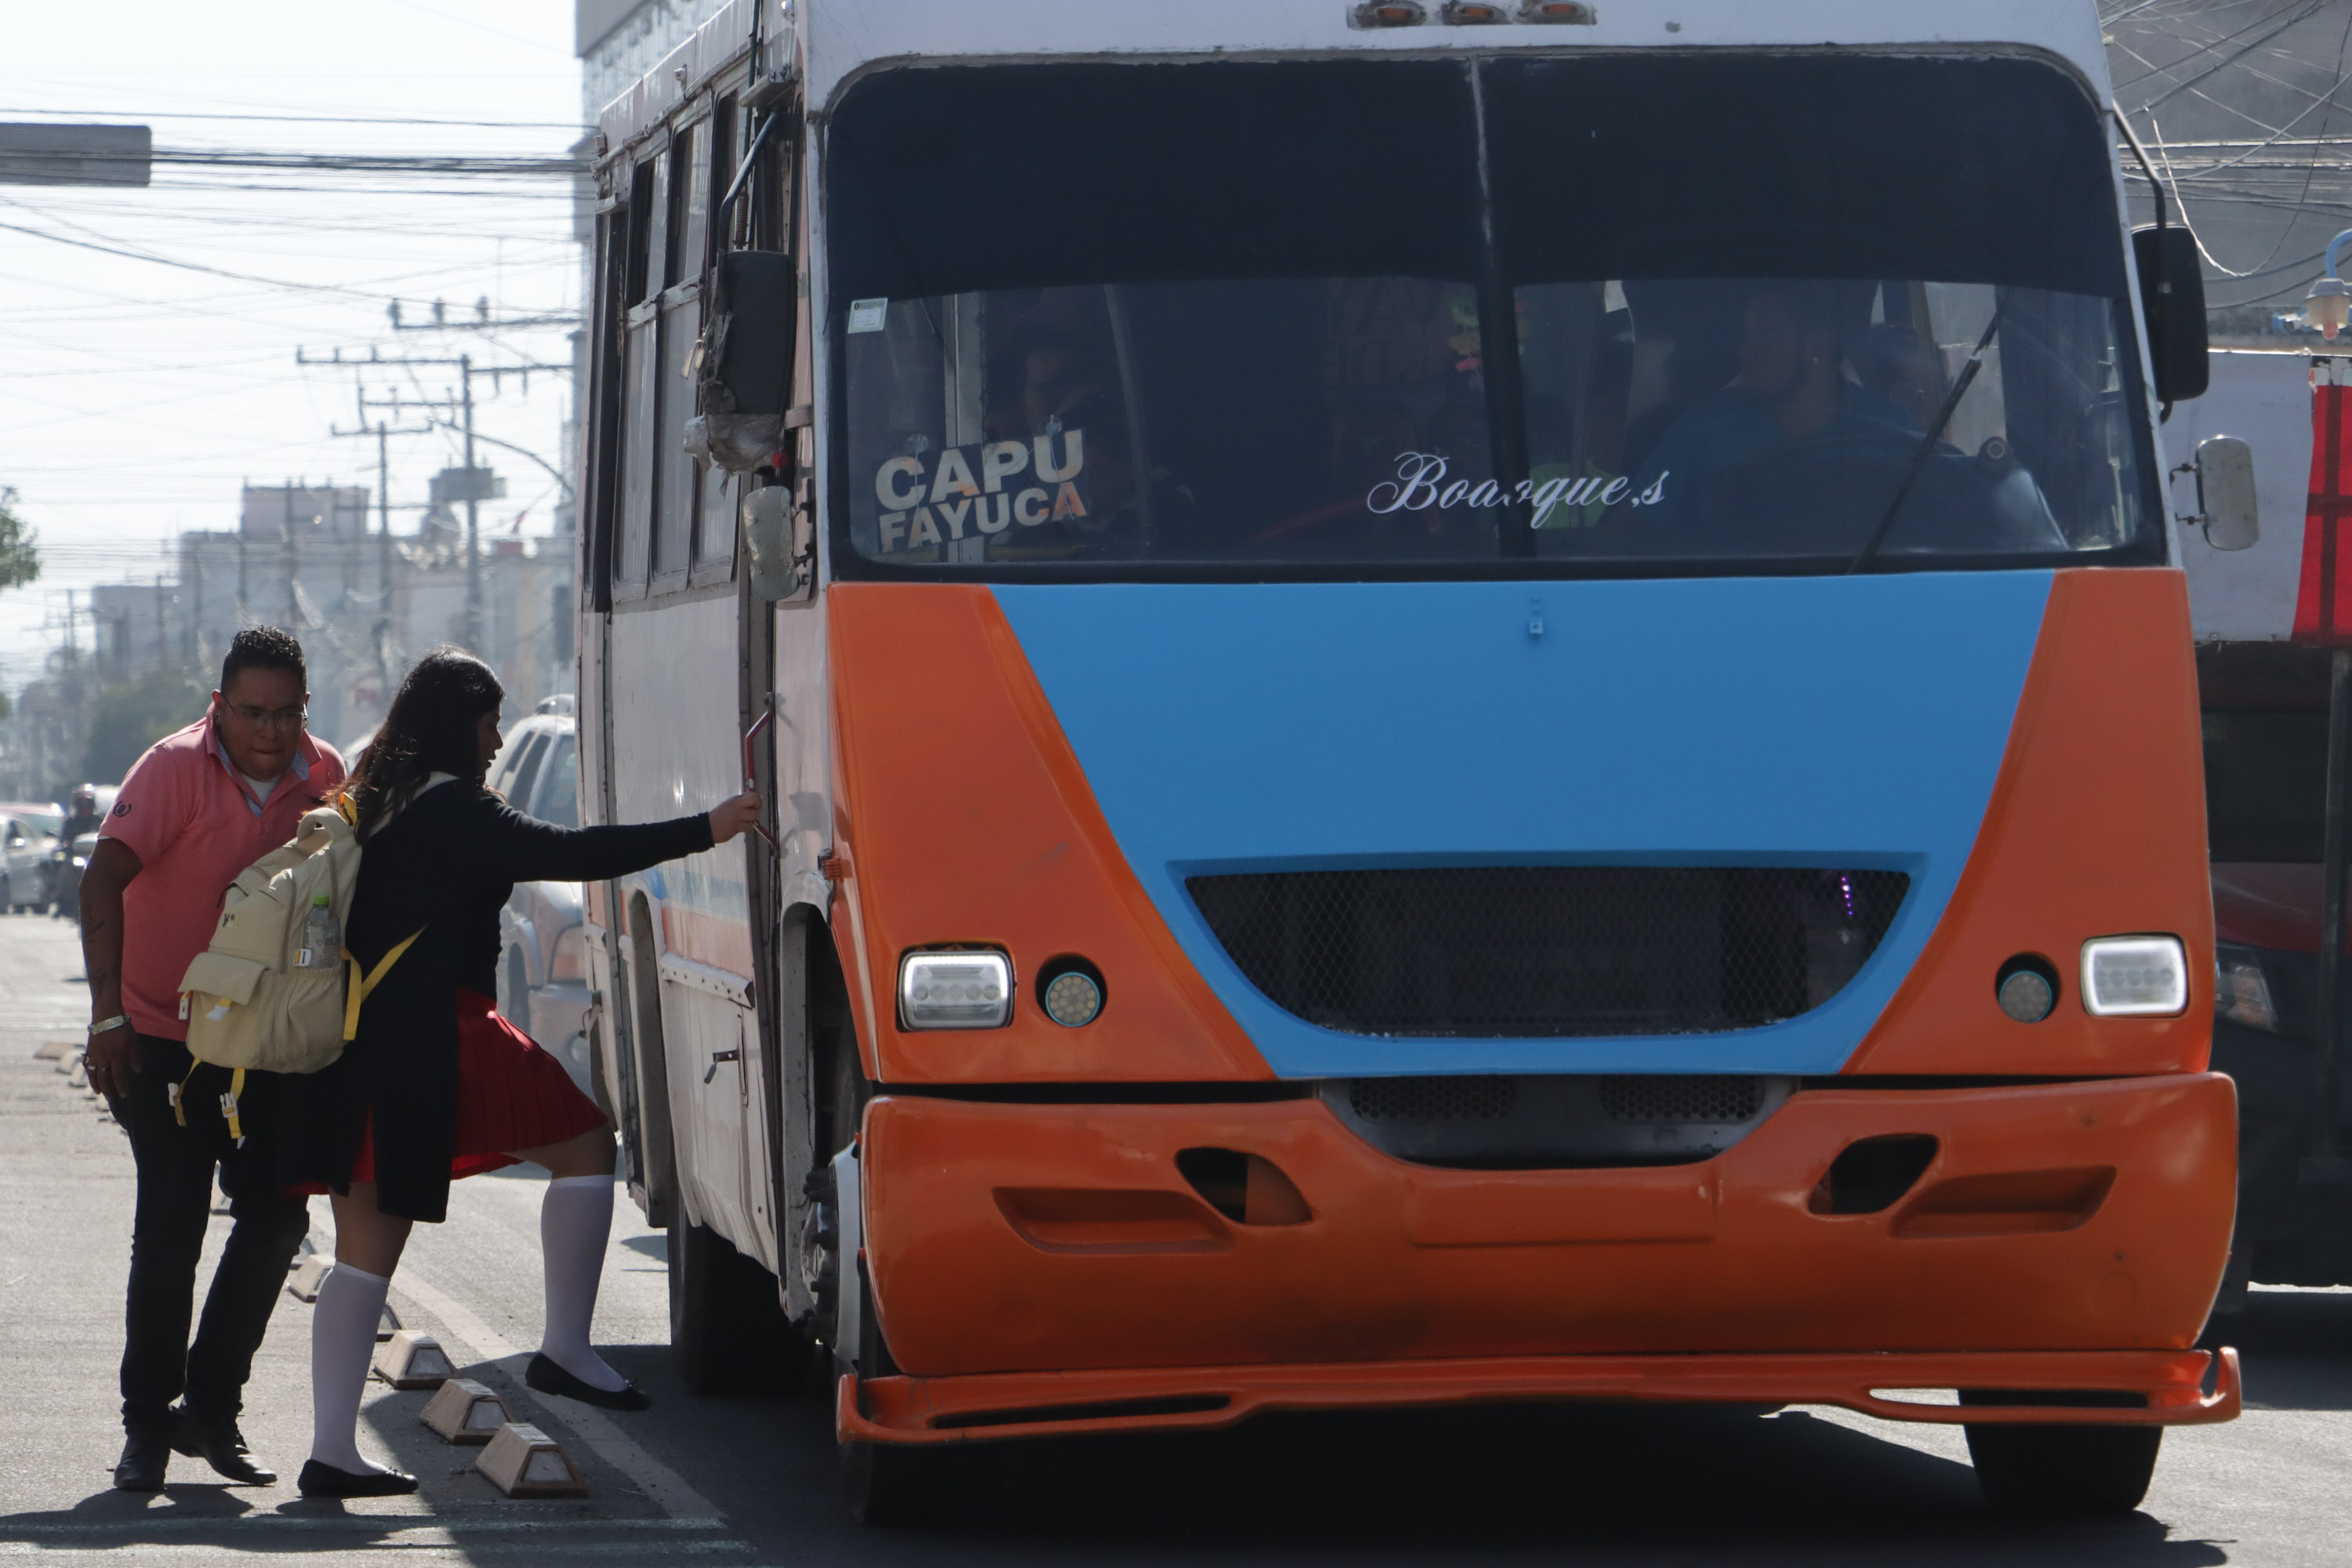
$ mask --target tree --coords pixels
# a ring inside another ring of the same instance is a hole
[[[158,670],[128,682],[104,687],[92,704],[87,751],[79,782],[118,783],[142,753],[156,741],[201,717],[209,700],[209,686],[180,671]]]
[[[41,563],[37,547],[38,535],[16,513],[17,492],[11,487],[0,487],[0,591],[30,584],[39,576]]]

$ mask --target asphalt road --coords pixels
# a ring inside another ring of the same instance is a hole
[[[596,1330],[605,1355],[656,1397],[650,1413],[611,1416],[521,1389],[520,1365],[539,1339],[538,1173],[476,1177],[455,1189],[449,1224],[419,1229],[392,1298],[404,1322],[438,1334],[459,1365],[562,1443],[591,1480],[585,1501],[508,1501],[418,1422],[425,1394],[374,1391],[363,1409],[362,1446],[424,1477],[418,1497],[346,1505],[299,1500],[289,1483],[308,1445],[308,1308],[283,1297],[248,1392],[247,1438],[289,1480],[268,1489],[229,1488],[198,1461],[175,1458],[166,1492],[147,1498],[112,1492],[108,1473],[120,1447],[115,1382],[131,1198],[128,1147],[100,1105],[37,1050],[76,1036],[88,1010],[70,926],[37,918],[0,916],[0,1559],[118,1564],[255,1563],[314,1552],[357,1565],[695,1563],[1379,1563],[1727,1564],[2340,1564],[2352,1560],[2352,1291],[2258,1290],[2239,1342],[2246,1352],[2247,1413],[2237,1424],[2171,1432],[2145,1510],[2105,1526],[2060,1528],[2012,1521],[1980,1504],[1958,1429],[1895,1425],[1838,1413],[1586,1408],[1274,1418],[1212,1437],[1012,1445],[992,1489],[956,1524],[900,1532],[859,1530],[835,1499],[828,1408],[810,1393],[713,1399],[688,1395],[667,1371],[663,1242],[622,1202]],[[313,1238],[331,1244],[322,1205]]]

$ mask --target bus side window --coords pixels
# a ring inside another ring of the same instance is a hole
[[[694,582],[697,585],[730,580],[734,563],[738,508],[730,501],[731,478],[716,465],[702,465],[698,528],[694,543]],[[716,220],[719,204],[734,176],[739,109],[737,100],[731,96],[720,99],[708,125],[709,153],[698,160],[701,198],[710,216],[704,220],[708,234],[708,262],[713,268],[731,244],[729,233],[707,227]],[[712,304],[704,300],[705,321]]]
[[[698,300],[679,293],[684,285],[698,281],[701,247],[707,218],[708,123],[681,126],[675,132],[667,160],[665,290],[659,298],[659,403],[655,414],[657,474],[652,573],[656,589],[681,585],[687,572],[702,489],[700,465],[684,454],[684,426],[694,413],[692,385],[684,374],[700,328]]]
[[[654,413],[659,389],[655,295],[659,284],[652,270],[655,260],[666,247],[660,159],[648,157],[632,171],[626,285],[622,299],[625,324],[621,363],[622,393],[618,416],[622,455],[614,574],[615,584],[643,587],[649,568],[656,456]]]

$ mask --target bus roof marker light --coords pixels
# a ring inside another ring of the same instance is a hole
[[[908,952],[901,960],[898,991],[900,1027],[910,1030],[1003,1028],[1011,1020],[1012,976],[1010,961],[999,952],[965,950]]]
[[[2084,943],[2080,974],[2084,1010],[2098,1016],[2167,1016],[2183,1014],[2189,1002],[2188,969],[2184,945],[2175,935],[2101,937]]]
[[[1428,19],[1425,7],[1417,0],[1364,0],[1350,9],[1350,26],[1359,28],[1378,28],[1421,26]]]
[[[1517,18],[1521,23],[1593,26],[1598,24],[1597,7],[1581,0],[1523,0]]]
[[[1441,13],[1441,19],[1450,26],[1495,25],[1507,23],[1511,18],[1505,5],[1488,0],[1448,0]]]

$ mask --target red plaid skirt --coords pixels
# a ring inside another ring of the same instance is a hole
[[[510,1152],[557,1144],[605,1125],[606,1116],[577,1087],[560,1062],[496,1011],[493,997],[461,987],[457,992],[459,1071],[451,1173],[453,1180],[520,1163]],[[355,1182],[374,1181],[372,1118],[364,1129],[351,1178]]]

